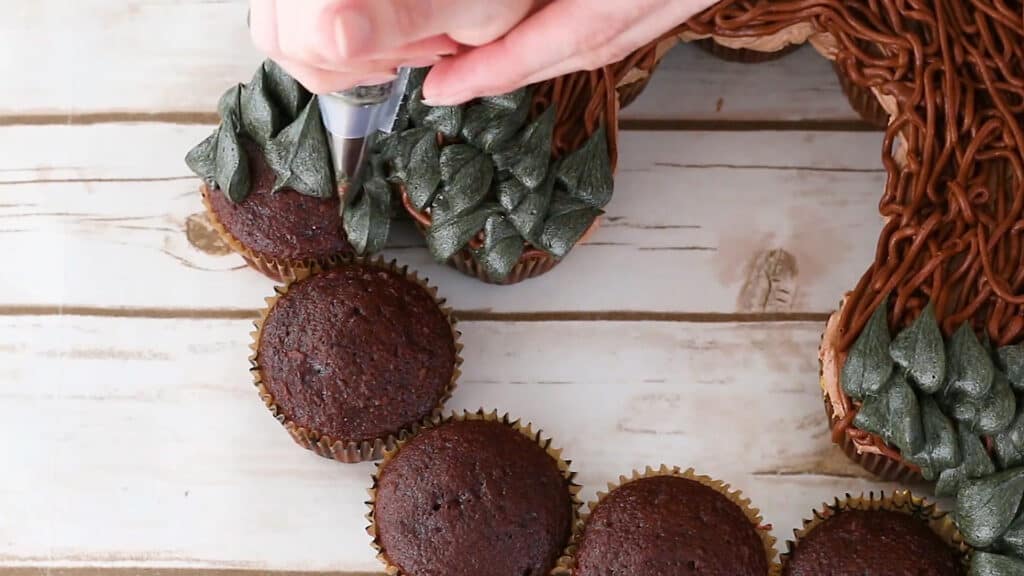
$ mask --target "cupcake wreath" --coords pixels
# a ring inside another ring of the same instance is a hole
[[[382,249],[392,214],[401,208],[422,228],[434,257],[487,282],[513,282],[545,273],[592,229],[611,192],[618,107],[636,96],[663,53],[678,41],[696,41],[717,56],[751,63],[779,57],[807,41],[833,63],[852,105],[870,122],[888,116],[881,156],[888,178],[878,209],[885,222],[874,261],[827,323],[820,348],[821,382],[832,438],[854,460],[886,480],[935,482],[936,494],[956,500],[951,518],[904,492],[888,498],[847,498],[814,514],[783,558],[783,574],[819,574],[833,566],[837,539],[905,543],[908,549],[937,551],[927,573],[958,573],[966,563],[972,576],[1024,575],[1024,239],[1024,131],[1019,120],[1024,111],[1024,23],[1021,3],[992,0],[898,2],[894,0],[725,0],[620,63],[457,107],[429,108],[421,100],[422,71],[411,84],[396,133],[376,140],[367,180],[336,190],[316,100],[268,61],[249,84],[231,88],[220,101],[221,127],[187,156],[189,166],[204,179],[203,196],[215,227],[255,268],[290,283],[270,305],[274,308],[326,274],[342,284],[323,289],[348,319],[374,335],[354,284],[396,282],[394,311],[414,301],[441,307],[431,289],[392,265],[348,257]],[[416,370],[387,375],[387,346],[349,390],[329,383],[329,370],[338,348],[319,349],[286,330],[262,352],[270,310],[255,338],[254,373],[268,407],[303,446],[347,462],[385,457],[375,481],[371,535],[391,573],[460,573],[460,568],[432,566],[439,557],[421,540],[389,539],[417,533],[398,511],[383,522],[388,470],[403,461],[402,452],[453,425],[438,414],[457,377],[458,356],[419,355],[411,362],[445,367],[426,389],[411,376]],[[561,519],[548,527],[541,545],[519,532],[498,562],[512,574],[545,574],[566,532]],[[610,536],[581,518],[556,572],[582,575],[607,546],[625,546],[629,535]],[[331,419],[330,411],[353,402],[360,406],[408,401],[399,391],[418,386],[421,393],[399,422],[349,428]],[[622,548],[639,558],[696,571],[714,564],[685,550],[650,547]],[[432,504],[441,519],[453,520],[449,507],[489,501],[483,484]],[[457,352],[457,334],[445,311],[434,315],[432,339]],[[311,406],[291,398],[290,382],[295,379],[325,387]],[[587,518],[594,523],[618,513],[637,519],[638,509],[617,510],[602,496]],[[291,308],[297,326],[317,317],[318,298],[307,298]],[[630,493],[649,475],[693,480],[686,474],[662,468],[621,482]],[[844,566],[879,571],[898,566],[850,556]],[[552,456],[563,476],[567,507],[575,511],[572,475]],[[476,420],[520,430],[511,420],[481,414],[453,420]],[[401,323],[389,322],[381,337],[401,334]],[[263,367],[276,366],[276,384],[267,384]],[[885,511],[912,517],[917,523],[877,514]],[[659,491],[680,489],[664,479]]]

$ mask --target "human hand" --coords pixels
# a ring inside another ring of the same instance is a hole
[[[343,89],[358,84],[376,84],[392,79],[396,67],[435,65],[423,86],[424,98],[430,104],[458,104],[479,96],[505,93],[526,85],[578,70],[595,69],[618,60],[681,23],[717,0],[288,0],[251,0],[251,29],[254,43],[310,90],[319,93]]]
[[[309,90],[316,93],[332,92],[361,84],[371,85],[385,82],[395,77],[395,68],[428,66],[467,47],[486,45],[501,37],[525,17],[542,0],[250,0],[249,31],[256,46],[278,63]]]

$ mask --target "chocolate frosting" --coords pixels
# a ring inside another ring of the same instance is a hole
[[[574,510],[568,484],[555,459],[532,439],[501,421],[468,420],[448,422],[422,432],[403,445],[380,469],[373,514],[379,542],[386,560],[409,576],[546,576],[569,541]]]
[[[963,572],[955,551],[944,543],[923,521],[910,515],[886,510],[869,511],[846,510],[825,521],[799,540],[789,557],[784,561],[783,576],[864,576],[868,575],[889,576],[961,576]]]
[[[639,576],[690,575],[713,576],[762,576],[768,573],[769,563],[763,542],[754,526],[743,510],[719,492],[694,480],[671,476],[655,476],[630,482],[614,490],[599,502],[587,520],[577,549],[574,576],[605,576],[622,575]]]
[[[257,355],[261,379],[286,417],[301,426],[335,440],[368,441],[394,434],[429,416],[438,406],[450,385],[456,364],[455,338],[449,320],[425,288],[396,272],[370,265],[350,264],[293,284],[271,309],[263,325]]]

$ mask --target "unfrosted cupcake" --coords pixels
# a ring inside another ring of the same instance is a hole
[[[693,473],[663,467],[658,470],[647,469],[645,473],[634,472],[631,479],[621,478],[619,486],[611,486],[608,494],[600,494],[597,502],[591,504],[571,556],[564,562],[573,576],[601,576],[624,574],[635,576],[692,575],[717,576],[762,576],[771,573],[775,542],[762,526],[758,512],[749,506],[749,502],[723,484]]]
[[[856,498],[848,497],[814,513],[813,517],[797,535],[796,541],[789,543],[789,551],[783,558],[782,576],[853,576],[876,575],[899,576],[961,576],[965,573],[963,545],[951,520],[931,506],[905,492],[897,492],[892,498],[880,497]]]
[[[441,409],[454,387],[461,361],[454,321],[434,290],[402,268],[381,262],[349,261],[291,283],[271,300],[254,335],[253,375],[265,403],[298,443],[321,455],[347,462],[375,459]]]
[[[539,433],[494,413],[479,412],[450,418],[423,430],[388,454],[380,465],[373,485],[369,529],[381,560],[387,565],[389,574],[412,576],[547,576],[568,544],[579,505],[569,466]]]

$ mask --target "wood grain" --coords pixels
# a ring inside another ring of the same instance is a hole
[[[768,132],[624,132],[616,195],[600,230],[548,276],[512,287],[488,289],[431,260],[418,233],[406,224],[397,224],[388,254],[432,277],[457,309],[479,313],[644,312],[683,314],[822,314],[832,309],[870,261],[880,224],[875,203],[884,181],[877,155],[879,135],[867,133]],[[180,160],[186,150],[209,132],[209,126],[131,124],[127,125],[0,127],[0,247],[16,274],[0,276],[0,305],[8,308],[57,306],[120,309],[167,309],[194,316],[196,310],[227,311],[257,309],[273,285],[226,251],[203,221],[196,180]],[[63,153],[48,152],[46,143],[54,143]],[[576,289],[563,288],[568,278]]]
[[[68,317],[0,317],[0,402],[5,408],[0,434],[11,440],[0,444],[0,461],[22,463],[6,469],[0,489],[0,564],[9,567],[116,567],[328,571],[378,571],[363,530],[364,494],[373,465],[341,465],[297,448],[257,398],[246,369],[249,322],[234,320],[153,320]],[[561,323],[463,322],[466,369],[450,408],[495,407],[540,425],[572,459],[587,498],[619,474],[650,464],[696,465],[701,471],[733,482],[753,499],[783,539],[813,507],[834,495],[879,488],[831,447],[816,380],[815,352],[821,323],[727,324],[565,322]]]
[[[247,37],[245,1],[83,0],[72,2],[11,2],[0,24],[0,54],[33,54],[32,58],[0,57],[0,70],[6,78],[17,78],[18,89],[0,91],[0,124],[135,121],[183,121],[202,113],[211,118],[219,95],[234,82],[247,81],[261,59]],[[689,45],[672,51],[642,98],[623,113],[624,119],[683,119],[721,122],[759,120],[857,121],[826,62],[808,49],[779,61],[754,66],[718,61]]]

